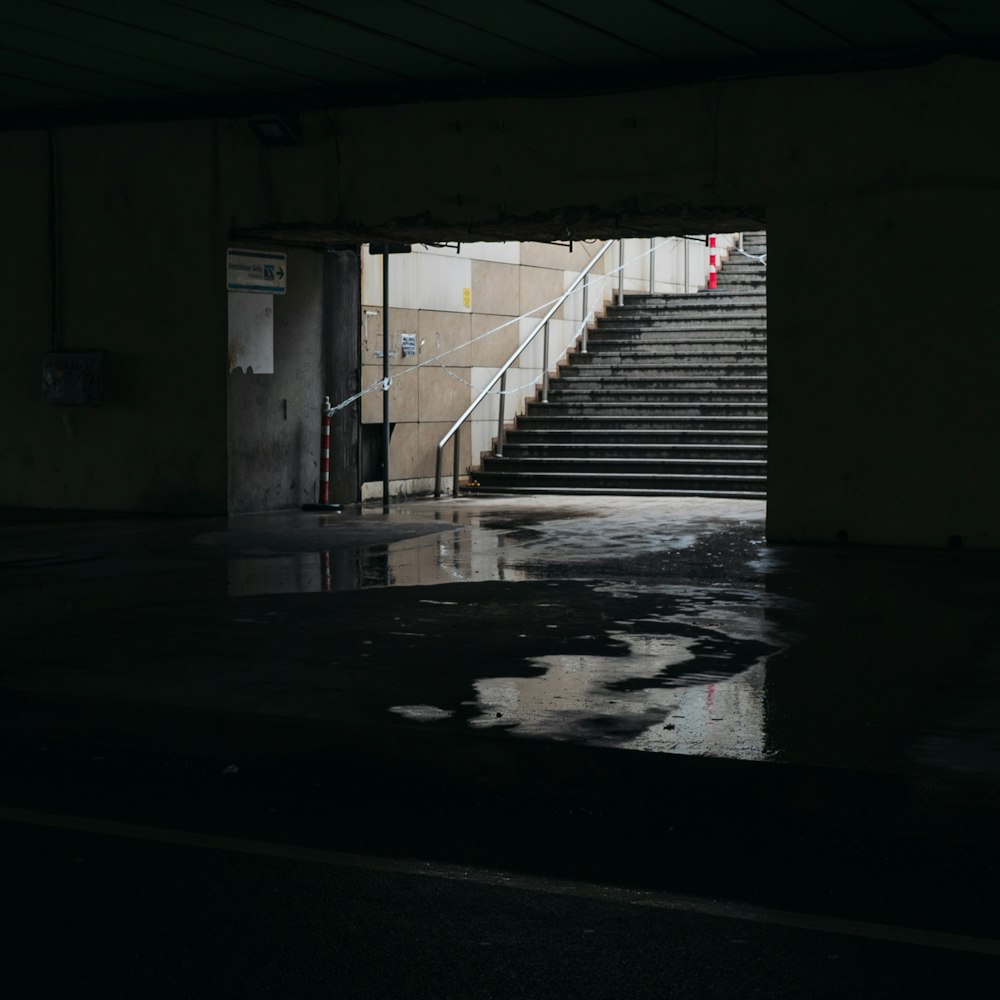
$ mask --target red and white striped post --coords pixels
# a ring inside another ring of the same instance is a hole
[[[712,290],[717,288],[717,244],[715,235],[709,235],[709,258],[708,289]]]
[[[315,503],[304,503],[301,508],[306,511],[341,511],[343,505],[338,503],[330,503],[330,459],[331,419],[333,410],[330,404],[330,399],[327,395],[324,399],[322,414],[319,491],[319,501]]]
[[[320,493],[319,502],[324,505],[329,504],[330,458],[331,414],[330,399],[327,395],[324,400],[322,423],[321,445],[320,480]]]

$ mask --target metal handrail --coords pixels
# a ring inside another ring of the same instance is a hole
[[[441,497],[443,452],[448,442],[454,437],[453,482],[453,492],[457,497],[459,488],[461,427],[496,385],[500,382],[497,455],[502,454],[502,442],[507,372],[540,332],[543,332],[543,352],[542,401],[547,403],[549,378],[548,367],[549,341],[549,321],[616,241],[610,239],[592,258],[562,295],[551,307],[524,341],[501,367],[437,445],[434,497]],[[587,300],[588,286],[583,284],[583,348],[586,352],[586,328],[589,315]]]

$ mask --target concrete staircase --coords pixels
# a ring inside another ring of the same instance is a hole
[[[719,271],[717,291],[655,296],[627,293],[623,307],[611,306],[589,334],[588,354],[573,352],[550,383],[548,403],[533,401],[504,438],[504,456],[484,455],[482,468],[472,474],[471,492],[706,496],[760,498],[766,495],[767,374],[766,369],[766,265],[734,251]],[[765,233],[744,234],[744,251],[757,256],[766,253]]]

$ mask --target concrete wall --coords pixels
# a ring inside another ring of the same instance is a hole
[[[58,406],[41,400],[41,354],[51,348],[48,181],[50,168],[45,134],[0,134],[0,177],[6,196],[8,232],[0,243],[0,272],[3,276],[4,357],[0,372],[0,506],[204,512],[225,510],[225,337],[224,234],[211,123],[184,123],[153,128],[73,129],[57,133],[62,332],[59,346],[65,350],[98,349],[106,352],[106,393],[102,406]]]
[[[0,506],[219,514],[227,511],[227,335],[226,246],[247,244],[228,235],[241,218],[281,215],[281,201],[267,178],[273,152],[259,146],[243,123],[186,122],[69,129],[56,132],[61,330],[56,343],[52,334],[48,140],[44,133],[0,134],[0,181],[8,192],[8,233],[0,248],[4,319],[4,358],[0,375]],[[65,351],[92,349],[106,352],[106,379],[103,405],[69,406],[42,402],[42,354],[56,346]],[[319,351],[317,254],[305,254],[298,275],[293,271],[285,304],[274,305],[279,365],[276,376],[305,368],[288,344],[309,329]],[[298,492],[311,490],[305,441],[318,436],[318,429],[294,446],[295,469],[271,467],[266,485],[248,477],[255,460],[236,444],[233,498],[239,510],[298,502]],[[287,384],[262,390],[265,365],[257,364],[256,391],[234,396],[239,421],[253,413],[256,456],[272,431],[276,401],[287,397],[292,410],[269,448],[281,452],[289,422],[297,426],[305,399]],[[357,433],[347,428],[341,438],[345,469],[337,484],[348,499],[356,499],[357,483],[347,481],[356,465]],[[336,343],[355,380],[358,330],[352,321],[347,343]],[[321,181],[299,187],[324,206]],[[312,382],[303,389],[318,409],[322,398]],[[327,383],[339,364],[324,356]],[[348,290],[356,314],[356,288]]]
[[[320,418],[324,378],[322,360],[323,282],[323,254],[300,250],[288,254],[288,292],[282,296],[246,293],[251,302],[259,301],[263,310],[273,303],[273,363],[268,373],[231,365],[228,383],[228,467],[229,511],[235,513],[295,507],[318,500]],[[232,309],[242,296],[231,292]]]
[[[996,299],[993,254],[988,242],[955,247],[954,238],[972,218],[977,233],[990,233],[1000,222],[1000,195],[994,192],[912,191],[807,203],[771,212],[769,232],[769,533],[773,540],[944,545],[1000,547],[1000,468],[994,443],[1000,431],[997,388],[1000,377],[1000,308]],[[808,267],[789,249],[803,230],[821,235],[807,254]],[[835,292],[828,288],[831,272],[839,277]]]
[[[558,298],[603,244],[598,242],[568,246],[510,242],[463,244],[461,249],[415,245],[412,252],[390,257],[390,420],[393,427],[390,449],[390,490],[395,493],[428,492],[434,485],[437,443],[516,348],[526,340],[552,302]],[[382,379],[382,257],[369,255],[366,248],[362,256],[362,382],[366,387]],[[534,341],[511,371],[504,413],[510,419],[533,396],[543,369],[541,337]],[[482,404],[463,433],[461,471],[478,464],[480,452],[489,449],[497,427],[498,397],[492,396]],[[582,294],[575,294],[550,322],[549,367],[553,368],[576,338],[582,319]],[[616,282],[603,274],[617,266],[617,257],[609,253],[597,263],[588,306],[592,309],[611,296]],[[382,423],[382,392],[368,394],[362,402],[362,421],[373,425]],[[401,340],[406,333],[416,337],[416,354],[404,357]],[[381,497],[381,478],[363,485],[364,497]],[[450,445],[445,456],[449,473],[453,462]]]
[[[568,245],[531,242],[468,243],[457,248],[414,245],[410,254],[393,255],[390,264],[390,349],[391,401],[390,490],[394,493],[425,493],[434,487],[437,443],[519,345],[528,339],[549,306],[572,283],[605,241]],[[655,293],[677,293],[705,288],[708,262],[707,242],[680,238],[658,238],[621,240],[597,263],[588,281],[588,312],[600,312],[618,288],[617,270],[624,261],[625,292],[649,292],[651,268]],[[369,387],[382,378],[382,257],[369,255],[366,247],[362,254],[362,383]],[[535,398],[544,368],[542,338],[538,336],[510,371],[504,407],[506,423],[525,410],[527,401]],[[460,470],[478,467],[482,453],[492,448],[498,427],[499,397],[494,393],[479,406],[462,432]],[[553,371],[580,334],[583,315],[583,293],[578,289],[550,322],[548,369]],[[364,397],[362,421],[370,425],[382,424],[382,394],[379,390]],[[364,498],[382,497],[382,478],[363,484]],[[402,337],[415,335],[417,351],[411,358],[402,356]],[[453,453],[449,444],[444,455],[445,475],[451,476]],[[719,236],[720,252],[727,252],[736,237]]]
[[[0,251],[5,306],[5,362],[0,371],[0,504],[189,511],[224,509],[226,501],[226,298],[222,270],[228,231],[400,239],[555,238],[737,230],[767,223],[770,235],[772,432],[769,534],[776,539],[830,539],[842,530],[853,540],[940,545],[959,535],[967,545],[998,545],[1000,468],[989,458],[1000,419],[983,400],[1000,375],[985,258],[953,248],[955,233],[983,238],[995,221],[1000,149],[992,140],[1000,97],[1000,65],[956,56],[924,67],[796,78],[729,80],[635,93],[578,98],[470,101],[309,114],[301,146],[264,151],[241,122],[155,124],[59,130],[64,346],[103,348],[109,352],[108,402],[102,407],[70,410],[39,402],[39,354],[50,345],[45,135],[11,134],[0,137],[0,181],[8,195],[9,230]],[[608,154],[562,160],[549,141],[554,120],[568,133],[601,134]]]

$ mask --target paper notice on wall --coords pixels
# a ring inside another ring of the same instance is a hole
[[[273,296],[260,294],[230,291],[228,315],[228,344],[229,372],[239,370],[249,374],[272,374],[274,370],[273,331]]]

